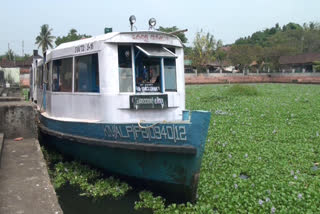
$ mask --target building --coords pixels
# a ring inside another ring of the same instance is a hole
[[[33,56],[31,56],[27,59],[23,61],[10,61],[5,58],[3,58],[0,62],[0,70],[3,71],[3,75],[5,80],[5,82],[10,83],[8,84],[20,85],[20,87],[29,87],[30,85],[30,71],[32,64],[34,58],[42,58],[42,57],[38,55],[38,50],[34,50],[33,52]]]
[[[314,62],[319,61],[320,61],[320,53],[304,53],[306,54],[302,54],[293,56],[281,56],[279,59],[279,64],[282,71],[283,72],[296,73],[315,72],[316,72],[314,66]]]

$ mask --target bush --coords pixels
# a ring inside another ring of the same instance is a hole
[[[245,85],[233,85],[227,89],[225,93],[230,96],[254,96],[258,95],[258,91],[256,87],[255,86]]]

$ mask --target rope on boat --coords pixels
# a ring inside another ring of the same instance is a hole
[[[142,126],[141,123],[146,121],[142,120],[140,120],[138,123],[139,128],[144,129],[152,128],[153,127],[159,124],[161,123],[159,122],[157,122],[151,125],[147,126]]]

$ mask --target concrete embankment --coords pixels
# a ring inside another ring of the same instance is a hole
[[[38,140],[36,138],[36,125],[35,118],[36,114],[34,107],[31,103],[15,101],[11,102],[6,97],[6,101],[0,103],[0,213],[40,214],[49,213],[58,214],[62,213],[57,197],[49,177],[46,164],[41,151]],[[12,140],[18,137],[21,139]]]
[[[0,133],[5,133],[5,138],[26,137],[34,137],[36,133],[36,128],[35,117],[36,115],[34,110],[35,106],[29,102],[17,101],[12,98],[4,97],[6,98],[0,98]]]
[[[18,213],[22,214],[26,213],[35,214],[50,214],[48,213],[58,214],[63,213],[58,203],[54,189],[50,182],[50,180],[47,169],[38,141],[33,138],[28,138],[20,141],[15,141],[11,139],[6,139],[4,142],[0,172],[0,213]]]

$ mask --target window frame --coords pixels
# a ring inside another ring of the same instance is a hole
[[[177,74],[177,70],[176,66],[177,64],[177,60],[175,57],[174,61],[175,59],[175,89],[167,89],[165,86],[164,91],[167,92],[176,92],[178,91],[178,87]],[[163,64],[164,68],[163,66],[164,78],[164,82],[166,77],[165,74],[165,62],[164,64],[165,59],[163,57]]]
[[[72,86],[72,93],[77,94],[100,94],[100,78],[101,80],[100,73],[100,67],[99,53],[97,52],[92,52],[94,53],[87,54],[83,54],[75,56],[73,56],[73,70],[72,79],[73,77]],[[99,79],[98,92],[85,92],[75,91],[75,84],[76,66],[76,57],[91,56],[96,54],[97,56],[98,64],[97,64]]]
[[[51,93],[56,94],[62,93],[65,94],[72,94],[91,95],[100,95],[101,91],[100,90],[101,81],[100,74],[100,63],[99,56],[100,58],[99,50],[92,52],[89,53],[91,54],[85,53],[83,53],[78,55],[74,55],[70,56],[70,55],[67,56],[54,58],[50,60],[51,64],[51,71],[50,75],[51,81]],[[99,92],[76,92],[74,91],[75,73],[75,57],[77,57],[89,55],[94,55],[92,54],[97,54],[98,56],[98,60],[99,78]],[[67,59],[70,58],[72,59],[72,90],[71,92],[59,91],[53,91],[53,67],[54,61],[66,59]]]
[[[65,93],[63,94],[69,93],[73,93],[73,87],[74,75],[73,77],[74,71],[74,56],[68,56],[64,57],[61,57],[53,59],[52,60],[52,70],[51,77],[52,81],[51,82],[53,86],[53,69],[54,61],[62,60],[67,59],[72,59],[72,72],[71,72],[72,74],[71,91],[64,91],[58,90],[60,91],[54,91],[52,86],[52,90],[51,91],[55,93]],[[60,78],[60,72],[62,71],[59,71],[59,80]],[[60,88],[60,85],[59,86]]]
[[[160,62],[160,71],[161,83],[160,88],[161,86],[161,91],[159,92],[137,92],[136,89],[136,84],[135,63],[135,47],[147,56],[152,57],[153,56],[150,56],[140,49],[142,47],[138,46],[142,44],[139,43],[131,43],[130,46],[131,46],[132,62],[133,91],[134,92],[120,92],[120,77],[118,72],[119,80],[119,93],[124,94],[162,94],[168,92],[178,92],[177,70],[177,59],[179,56],[175,54],[177,53],[171,51],[170,48],[160,44],[155,44],[153,45],[158,45],[166,51],[173,55],[173,57],[156,57],[154,58],[159,58]],[[169,59],[174,59],[175,61],[175,89],[166,89],[165,82],[165,72],[164,61],[166,58]],[[128,44],[118,44],[116,47],[130,45]],[[118,69],[119,67],[119,62],[118,64]]]
[[[136,87],[135,82],[135,68],[134,57],[135,59],[134,53],[134,49],[133,44],[127,44],[125,43],[123,44],[121,43],[117,44],[117,53],[118,71],[118,81],[119,85],[118,90],[120,94],[135,94]],[[133,88],[131,92],[121,92],[120,89],[120,74],[119,57],[119,47],[122,46],[130,46],[131,58],[131,64],[132,80],[132,84]]]

